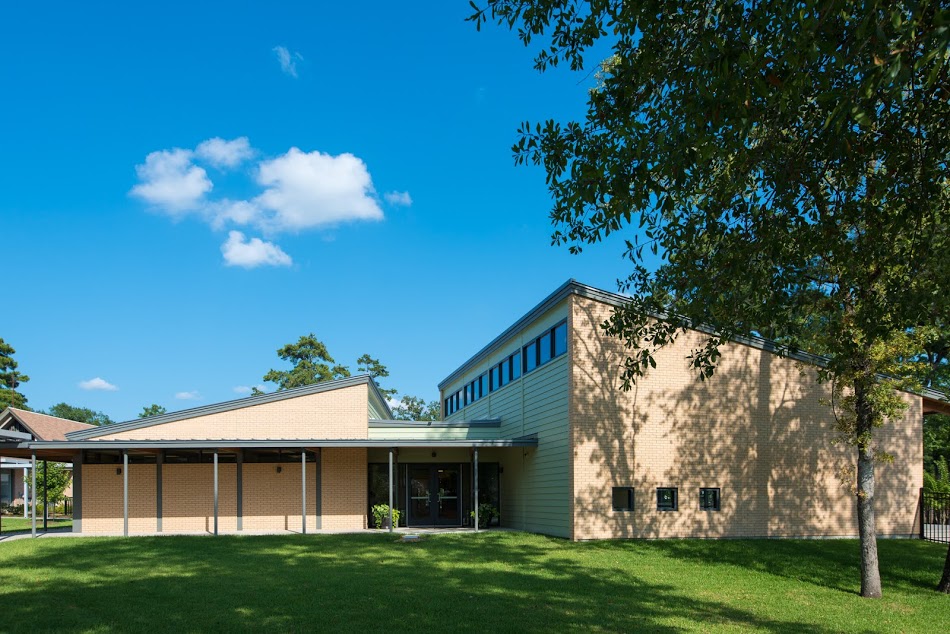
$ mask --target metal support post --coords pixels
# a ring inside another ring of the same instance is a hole
[[[394,500],[393,485],[393,448],[389,448],[388,479],[389,501],[389,532],[393,532],[394,529],[393,524],[393,504]]]
[[[478,478],[478,448],[475,446],[473,455],[474,457],[474,475],[473,479],[474,491],[474,510],[475,532],[479,532],[479,501]]]
[[[302,449],[301,459],[302,479],[302,533],[306,535],[307,496],[306,495],[306,449]]]

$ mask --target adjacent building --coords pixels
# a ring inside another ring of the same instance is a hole
[[[628,391],[619,389],[623,343],[605,336],[600,326],[624,297],[571,281],[563,285],[449,375],[439,385],[444,420],[432,422],[396,421],[372,379],[360,376],[71,433],[52,441],[7,439],[0,452],[16,457],[74,462],[74,530],[87,534],[261,531],[351,531],[370,525],[372,505],[393,503],[407,526],[471,526],[477,502],[498,509],[500,526],[576,539],[691,537],[810,537],[855,535],[856,501],[837,475],[854,460],[851,448],[834,444],[834,415],[824,403],[830,388],[814,380],[819,358],[806,355],[780,357],[768,340],[742,339],[725,345],[717,374],[700,383],[688,366],[687,355],[703,335],[690,332],[658,355],[657,367]],[[902,420],[890,423],[877,433],[883,447],[896,458],[878,469],[877,506],[879,532],[887,536],[913,536],[922,471],[922,418],[927,411],[950,411],[941,394],[904,394],[908,407]]]

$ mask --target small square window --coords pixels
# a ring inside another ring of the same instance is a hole
[[[720,488],[700,488],[700,510],[713,511],[720,511]]]
[[[678,499],[677,488],[670,488],[657,488],[657,511],[678,511]]]
[[[612,507],[614,511],[634,511],[634,489],[631,487],[612,487]]]

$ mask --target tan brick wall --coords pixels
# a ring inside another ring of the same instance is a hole
[[[701,341],[700,333],[690,333],[657,355],[657,366],[628,393],[618,389],[623,347],[619,341],[604,337],[599,327],[612,310],[606,305],[575,296],[572,313],[571,353],[573,357],[571,408],[572,489],[574,498],[573,535],[575,539],[627,537],[819,536],[856,535],[855,500],[836,476],[840,467],[854,463],[853,448],[832,444],[834,421],[831,409],[818,401],[829,396],[829,386],[816,384],[814,370],[789,360],[740,344],[727,344],[715,376],[701,383],[687,365],[686,354]],[[903,420],[876,431],[884,449],[896,457],[892,465],[879,465],[876,504],[879,534],[913,534],[917,497],[922,478],[922,399],[907,394],[909,406]],[[635,486],[635,512],[613,512],[611,502],[611,486]],[[721,487],[722,511],[709,513],[698,509],[699,487]],[[678,487],[679,512],[656,511],[656,487]]]
[[[116,473],[117,465],[99,465],[83,464],[82,469],[82,533],[121,533],[123,529],[123,477]]]
[[[162,532],[172,533],[179,532],[214,532],[214,497],[213,464],[165,464],[162,468]],[[236,519],[237,509],[236,464],[219,464],[219,531],[233,531],[237,529]]]
[[[243,467],[243,529],[249,531],[301,531],[301,465],[297,463],[245,463]],[[358,530],[366,527],[367,484],[366,449],[324,449],[323,454],[322,479],[322,498],[323,530]],[[162,468],[163,533],[214,532],[213,464],[165,464]],[[82,532],[90,534],[121,533],[123,529],[123,478],[115,472],[120,465],[88,465],[82,465]],[[154,533],[157,529],[156,510],[156,465],[129,465],[129,533]],[[237,464],[219,464],[219,531],[228,532],[237,530]],[[316,530],[317,471],[315,463],[307,463],[307,530]]]
[[[322,472],[323,492],[322,508],[323,516],[323,530],[351,530],[365,528],[368,498],[367,450],[358,448],[323,449],[323,468]]]
[[[368,437],[368,388],[365,383],[351,387],[237,409],[103,436],[96,439],[109,440],[175,440],[216,439],[359,439]]]
[[[301,531],[301,490],[302,482],[300,463],[251,463],[243,465],[243,487],[244,491],[243,524],[244,530],[280,530]],[[316,528],[316,463],[308,463],[306,467],[307,485],[307,527],[310,532]],[[279,466],[282,472],[277,472]]]

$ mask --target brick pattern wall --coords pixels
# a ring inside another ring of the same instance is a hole
[[[830,396],[829,385],[818,385],[812,368],[747,346],[728,343],[715,376],[701,383],[689,368],[685,357],[703,339],[699,333],[689,333],[657,356],[657,366],[629,392],[619,390],[620,363],[624,353],[621,342],[604,337],[599,326],[610,314],[611,307],[575,296],[572,310],[571,445],[574,539],[641,537],[835,536],[856,535],[856,501],[838,478],[839,468],[855,463],[852,447],[831,444],[835,425],[831,409],[819,401]],[[884,449],[895,457],[893,464],[878,464],[876,506],[880,535],[912,535],[922,468],[922,409],[920,397],[905,395],[909,406],[903,420],[876,431]],[[613,512],[610,493],[613,486],[635,486],[635,511]],[[656,510],[656,487],[678,487],[679,511],[663,512]],[[699,487],[720,487],[722,511],[710,512],[699,509]]]
[[[301,531],[301,465],[297,463],[245,463],[243,467],[243,529],[249,531]],[[367,481],[366,449],[323,449],[322,484],[322,529],[338,531],[366,528]],[[213,464],[164,464],[162,468],[163,533],[214,532]],[[83,509],[82,532],[90,534],[121,533],[123,529],[123,477],[116,474],[117,465],[88,465],[82,465]],[[129,465],[129,533],[152,533],[157,531],[157,510],[156,465]],[[219,464],[219,532],[228,532],[237,530],[237,464]],[[307,463],[307,530],[316,530],[317,468],[316,463]]]
[[[358,448],[323,449],[323,469],[322,473],[323,487],[322,509],[323,515],[323,529],[331,531],[340,531],[366,528],[368,495],[367,450]]]
[[[243,465],[243,487],[244,491],[243,522],[243,530],[279,530],[302,531],[301,517],[301,465],[297,463],[257,463]],[[307,483],[307,530],[311,531],[316,529],[316,463],[308,463],[306,467]],[[279,466],[282,472],[277,472]]]
[[[162,468],[162,532],[214,532],[214,505],[213,464],[165,464]],[[236,531],[237,496],[235,464],[219,464],[219,531]],[[155,521],[152,524],[154,532]]]
[[[203,416],[110,434],[99,438],[103,440],[129,440],[264,439],[360,439],[368,437],[368,385],[362,384],[350,387]]]
[[[116,473],[117,465],[101,465],[83,464],[82,469],[82,533],[121,533],[123,529],[123,477]]]

